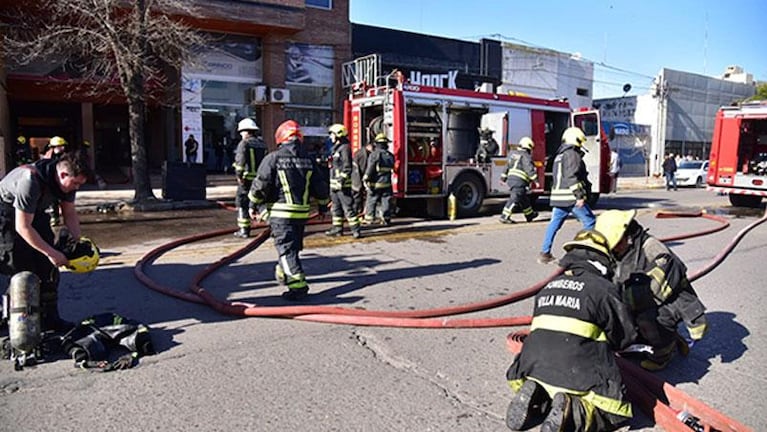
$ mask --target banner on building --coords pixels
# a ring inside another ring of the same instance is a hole
[[[201,163],[204,150],[202,138],[202,82],[199,78],[195,78],[182,74],[182,123],[181,127],[182,159],[184,162],[197,163]],[[192,151],[193,147],[197,151]]]
[[[303,44],[299,43],[290,43],[287,49],[286,56],[286,82],[290,83],[307,84],[311,84],[325,86],[333,86],[334,80],[334,52],[332,46]]]

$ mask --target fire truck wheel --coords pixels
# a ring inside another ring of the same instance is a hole
[[[734,194],[730,193],[729,196],[730,203],[734,206],[739,207],[744,207],[755,208],[761,206],[762,197],[760,196]]]
[[[456,198],[457,212],[458,216],[463,217],[473,216],[477,214],[482,204],[484,197],[484,187],[476,175],[465,173],[458,176],[452,184],[451,189]]]

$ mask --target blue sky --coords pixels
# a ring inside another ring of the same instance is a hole
[[[582,57],[594,62],[594,97],[621,96],[623,83],[631,83],[634,89],[628,94],[645,94],[648,90],[652,80],[662,67],[717,77],[730,65],[740,65],[757,80],[767,81],[767,0],[637,0],[633,1],[503,0],[350,0],[350,18],[352,22],[465,40],[476,41],[483,37],[547,48],[569,53],[580,53]]]

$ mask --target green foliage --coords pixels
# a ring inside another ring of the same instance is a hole
[[[762,83],[756,86],[756,94],[746,100],[750,101],[757,100],[767,101],[767,81],[766,83]]]

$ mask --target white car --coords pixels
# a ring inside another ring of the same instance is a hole
[[[705,184],[709,163],[706,159],[706,161],[697,160],[691,161],[680,161],[675,174],[676,180],[678,186],[686,186],[703,187]]]

